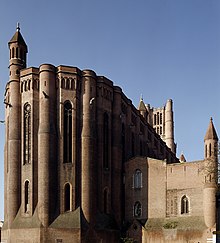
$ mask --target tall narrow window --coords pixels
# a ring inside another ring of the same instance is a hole
[[[135,201],[134,208],[134,213],[133,211],[134,217],[140,217],[142,214],[142,206],[140,202],[138,200],[136,203]]]
[[[65,213],[66,211],[70,211],[71,207],[70,208],[71,204],[71,188],[69,183],[67,183],[66,185],[65,183],[64,192],[64,209]]]
[[[158,115],[154,114],[154,125],[158,124],[157,123],[157,116]]]
[[[66,81],[66,89],[70,89],[70,80],[68,78]]]
[[[14,48],[13,46],[12,51],[12,58],[14,58],[14,53],[15,55],[14,51],[15,53]]]
[[[181,199],[181,214],[185,214],[189,213],[189,203],[188,198],[184,195]]]
[[[23,53],[24,53],[22,49],[20,49],[20,57],[23,62],[24,56],[23,58]]]
[[[212,155],[212,151],[211,142],[209,145],[209,157],[213,156]]]
[[[23,126],[24,136],[23,134],[24,141],[23,145],[24,149],[24,164],[26,164],[30,163],[31,147],[31,108],[30,104],[26,103],[24,106],[24,128]]]
[[[207,158],[207,143],[205,146],[205,158]]]
[[[16,58],[20,57],[18,55],[18,47],[16,47]]]
[[[108,169],[109,167],[109,145],[108,147],[109,143],[109,119],[107,113],[104,113],[103,126],[103,165],[105,169]]]
[[[104,191],[104,213],[108,213],[108,190],[107,187]]]
[[[134,188],[141,188],[142,186],[142,174],[141,170],[137,169],[134,174],[133,179],[134,177]]]
[[[29,212],[29,181],[25,181],[24,190],[24,212],[27,213]]]
[[[157,125],[161,124],[159,122],[160,117],[159,119],[159,112],[157,112]]]
[[[72,161],[72,106],[70,102],[68,100],[64,105],[64,150],[63,148],[64,154],[64,163],[71,163]]]
[[[160,113],[160,124],[162,124],[162,113]]]

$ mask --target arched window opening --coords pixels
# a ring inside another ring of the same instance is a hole
[[[154,114],[154,125],[156,125],[157,121],[157,116],[158,115]]]
[[[65,80],[66,79],[62,78],[61,83],[61,88],[65,88]]]
[[[23,164],[27,164],[30,163],[31,151],[31,107],[29,103],[26,103],[24,106],[24,120],[23,125],[24,123],[23,132],[23,148],[24,154],[23,156],[24,160]]]
[[[103,165],[104,169],[109,169],[109,121],[108,114],[106,113],[104,113],[103,124]]]
[[[189,213],[189,202],[188,198],[184,195],[181,199],[181,214],[185,214]]]
[[[157,112],[157,125],[159,125],[159,112]]]
[[[64,154],[64,163],[71,163],[72,161],[72,106],[70,102],[68,100],[64,105],[64,150],[63,148]]]
[[[23,54],[24,52],[21,48],[20,53],[20,57],[22,61],[24,59]]]
[[[23,92],[23,88],[24,84],[22,81],[21,86],[21,94]]]
[[[15,55],[14,51],[15,53],[14,48],[13,46],[12,51],[12,58],[14,58],[14,53]]]
[[[162,113],[160,113],[160,124],[162,124]]]
[[[66,81],[66,89],[70,89],[70,80],[68,78]]]
[[[105,210],[103,210],[105,214],[106,213],[107,215],[108,211],[108,190],[107,187],[104,191],[104,205],[103,209]]]
[[[209,147],[209,157],[213,156],[212,155],[212,147],[210,142]]]
[[[18,51],[19,51],[17,46],[16,49],[16,58],[18,58]]]
[[[71,207],[71,188],[69,183],[67,183],[66,185],[65,183],[64,192],[64,211],[67,212],[65,211],[70,211]]]
[[[141,217],[142,213],[142,206],[140,202],[138,200],[136,203],[135,201],[134,208],[134,212],[133,210],[134,217]]]
[[[131,156],[134,157],[135,155],[135,136],[133,132],[132,131],[131,142]]]
[[[74,90],[74,79],[71,79],[71,90]]]
[[[29,199],[30,201],[29,196],[30,198],[29,193],[29,181],[25,181],[24,190],[24,212],[27,213],[29,212],[29,202],[30,204]]]
[[[134,188],[138,189],[136,188],[142,188],[142,174],[141,170],[137,169],[134,174]]]
[[[207,158],[207,145],[205,145],[205,158]]]
[[[31,88],[31,80],[26,81],[28,82],[28,90],[32,89]]]

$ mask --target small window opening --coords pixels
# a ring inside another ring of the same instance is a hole
[[[184,195],[181,200],[181,214],[185,214],[189,213],[189,203],[188,198]]]
[[[136,188],[142,188],[142,174],[141,170],[137,169],[134,174],[134,188],[138,189]]]
[[[71,194],[70,189],[70,185],[68,182],[65,186],[64,191],[64,200],[65,200],[64,205],[64,209],[65,213],[66,211],[70,211],[70,202],[71,198],[70,196]]]
[[[134,208],[134,217],[140,217],[142,214],[142,207],[140,202],[138,200],[136,203],[135,201]]]
[[[24,209],[25,213],[28,213],[29,211],[29,181],[25,181],[25,191],[24,195],[25,193],[24,197],[25,195],[24,205]]]

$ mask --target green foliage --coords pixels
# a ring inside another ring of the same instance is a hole
[[[168,222],[162,226],[164,227],[162,228],[169,229],[175,229],[177,226],[177,222],[173,221],[169,222]]]

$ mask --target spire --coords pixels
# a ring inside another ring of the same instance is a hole
[[[20,23],[18,21],[16,30],[19,31],[20,31]]]
[[[10,44],[14,43],[18,43],[20,45],[24,46],[26,49],[27,51],[27,46],[20,32],[20,25],[21,24],[17,23],[16,31],[12,38],[11,39],[8,44],[10,45]]]
[[[182,151],[179,159],[181,163],[184,162],[186,162],[185,156],[184,155]]]
[[[215,129],[213,124],[213,120],[211,116],[209,124],[204,140],[210,140],[208,139],[218,140],[218,137]]]
[[[141,94],[141,97],[138,109],[139,111],[143,111],[146,112],[147,110],[143,100],[143,96]]]

